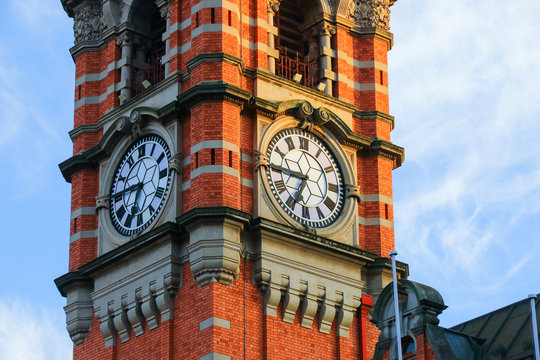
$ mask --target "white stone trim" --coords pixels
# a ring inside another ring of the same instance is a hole
[[[239,171],[231,167],[223,165],[203,165],[191,171],[190,179],[192,180],[197,177],[203,174],[207,174],[222,173],[230,175],[239,178]]]
[[[204,320],[200,322],[200,331],[204,331],[203,330],[212,326],[215,326],[227,329],[229,330],[231,325],[229,320],[224,319],[217,317],[211,317],[209,318]]]
[[[81,75],[80,77],[75,80],[75,86],[78,86],[86,82],[91,82],[100,81],[106,78],[109,72],[116,69],[116,62],[114,61],[110,63],[109,63],[106,70],[103,71],[99,73],[90,73]]]
[[[74,234],[70,235],[70,243],[72,243],[78,240],[82,239],[93,238],[97,238],[97,230],[83,230],[78,232],[77,232]]]
[[[361,200],[365,202],[379,202],[384,203],[389,205],[393,205],[393,199],[390,197],[380,194],[361,194]]]
[[[200,357],[200,360],[231,360],[231,358],[230,356],[214,352],[213,352]]]
[[[81,207],[71,212],[71,219],[74,219],[80,216],[87,215],[96,215],[96,208],[94,207]]]
[[[233,11],[237,14],[239,13],[238,6],[235,4],[231,2],[224,0],[202,0],[191,8],[191,15],[192,15],[205,8],[222,8]]]
[[[225,140],[205,140],[199,142],[191,147],[190,152],[191,150],[191,154],[193,154],[201,150],[205,149],[220,148],[225,149],[236,152],[237,154],[239,151],[239,146],[233,143],[229,142]]]
[[[191,38],[193,39],[198,36],[204,33],[221,32],[229,34],[236,37],[238,39],[239,37],[238,30],[230,26],[220,23],[216,23],[212,24],[203,24],[193,30],[191,34]]]
[[[393,221],[382,218],[376,217],[367,217],[357,216],[358,222],[360,225],[369,226],[382,226],[387,227],[393,229],[394,225]]]

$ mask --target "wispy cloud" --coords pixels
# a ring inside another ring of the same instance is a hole
[[[0,300],[0,317],[2,320],[0,323],[0,358],[14,360],[64,360],[72,358],[72,345],[64,329],[57,326],[65,322],[61,319],[44,309],[35,308],[35,304],[16,298],[8,298],[2,297]]]
[[[535,35],[540,31],[537,15],[540,11],[540,3],[507,2],[494,5],[491,1],[439,0],[441,1],[397,3],[393,11],[392,28],[396,35],[396,44],[390,55],[391,87],[391,105],[397,124],[393,140],[406,148],[407,161],[395,174],[396,245],[406,261],[410,263],[413,278],[429,281],[452,300],[458,299],[470,303],[487,300],[488,296],[518,284],[523,287],[523,272],[538,267],[533,260],[540,248],[530,237],[540,229],[540,148],[538,141],[540,133],[540,51]],[[511,289],[525,293],[540,291],[540,280],[531,280],[529,289]]]
[[[0,44],[0,119],[1,132],[0,137],[0,165],[3,171],[11,176],[0,177],[0,187],[11,190],[3,196],[10,199],[25,198],[45,189],[53,181],[57,181],[56,172],[47,171],[56,168],[56,164],[69,154],[70,142],[66,133],[72,118],[72,104],[73,95],[70,89],[73,83],[73,72],[68,53],[59,55],[57,50],[63,36],[54,36],[54,32],[70,20],[62,14],[61,6],[50,0],[24,2],[11,0],[1,5],[3,11],[12,15],[12,36],[3,35]],[[34,39],[32,46],[28,46],[28,38]]]

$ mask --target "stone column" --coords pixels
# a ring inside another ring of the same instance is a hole
[[[267,15],[268,29],[268,68],[270,72],[275,74],[275,63],[276,55],[273,50],[275,49],[275,43],[276,29],[274,23],[275,15],[279,9],[279,2],[272,0],[268,2],[267,10],[268,9]],[[276,54],[279,56],[279,53]]]
[[[170,69],[170,5],[169,0],[156,0],[156,4],[159,8],[161,16],[165,19],[166,23],[166,29],[162,36],[162,40],[164,43],[165,49],[165,53],[161,60],[162,65],[164,65],[164,76],[166,79],[169,75]]]
[[[126,32],[117,40],[117,44],[121,46],[121,50],[122,56],[120,63],[121,78],[119,86],[121,99],[120,97],[121,104],[125,103],[130,97],[131,73],[131,62],[133,47],[132,41],[130,37]]]
[[[327,24],[323,24],[320,29],[319,39],[320,55],[319,66],[320,64],[320,73],[321,83],[325,85],[324,92],[329,95],[332,95],[332,80],[334,80],[335,76],[332,70],[332,66],[331,59],[333,55],[331,47],[331,36],[336,33],[335,29]]]

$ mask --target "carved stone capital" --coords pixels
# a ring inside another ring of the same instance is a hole
[[[279,10],[280,3],[281,1],[279,0],[269,0],[267,6],[268,12],[273,14],[274,16]]]
[[[96,2],[85,2],[78,7],[74,9],[74,24],[73,28],[75,40],[75,44],[88,41],[97,41],[101,39],[102,32],[104,29],[104,25],[102,21],[102,7],[100,3]]]
[[[319,35],[322,36],[326,35],[327,36],[331,36],[336,34],[336,27],[331,25],[327,23],[323,23],[319,28]]]
[[[348,7],[347,16],[356,23],[357,26],[364,28],[381,28],[385,30],[389,30],[390,14],[390,10],[389,8],[391,4],[389,0],[351,0]]]

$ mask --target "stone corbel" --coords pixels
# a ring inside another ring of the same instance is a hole
[[[131,326],[125,308],[127,304],[126,300],[127,294],[124,294],[119,301],[112,304],[116,305],[113,314],[113,323],[119,338],[122,343],[127,342],[130,338],[130,330]]]
[[[135,297],[129,300],[128,301],[129,305],[127,305],[126,310],[128,318],[134,332],[135,336],[139,336],[144,333],[144,325],[145,319],[142,313],[140,304],[141,296],[141,290],[142,289],[138,288],[133,296]]]
[[[345,184],[345,197],[348,198],[354,198],[359,203],[361,202],[360,189],[360,187],[355,185],[349,184]]]
[[[173,171],[177,173],[179,175],[181,174],[182,164],[182,155],[181,153],[177,153],[169,159],[169,168]]]
[[[255,171],[256,171],[261,167],[267,168],[268,166],[268,159],[267,155],[256,150],[254,151],[255,155],[255,159],[254,166]]]
[[[277,308],[281,299],[281,285],[274,282],[270,282],[265,291],[264,296],[264,315],[273,317],[277,317]]]
[[[96,196],[96,202],[95,213],[98,214],[100,209],[104,209],[108,210],[109,209],[110,201],[110,194],[104,194],[106,195]]]
[[[326,334],[329,334],[336,312],[336,306],[340,301],[338,293],[334,290],[328,288],[324,289],[321,286],[319,292],[325,294],[322,296],[323,300],[320,305],[319,316],[319,331]]]
[[[300,281],[297,277],[291,276],[288,283],[288,288],[285,294],[283,302],[283,321],[289,323],[293,323],[300,301],[301,295],[302,293]]]
[[[343,294],[343,301],[340,308],[338,309],[337,320],[337,335],[342,337],[349,338],[349,330],[354,318],[356,312],[361,303],[361,296],[350,294]]]
[[[100,330],[105,340],[105,347],[116,346],[116,331],[111,313],[109,309],[109,304],[104,304],[104,307],[100,306],[95,308],[96,315],[100,322]]]
[[[300,315],[301,319],[300,323],[302,327],[306,328],[311,329],[314,319],[318,309],[318,296],[316,288],[311,284],[307,284],[307,288],[301,304],[301,311]]]
[[[189,232],[189,244],[187,248],[189,254],[191,266],[191,270],[199,286],[203,286],[211,282],[215,281],[225,285],[232,285],[239,272],[240,255],[242,248],[240,237],[243,229],[243,223],[227,218],[213,218],[209,219],[198,219],[191,223],[186,225],[186,228]]]
[[[67,300],[67,304],[64,308],[66,316],[66,323],[68,332],[74,344],[78,345],[84,342],[86,339],[91,326],[93,313],[92,300],[90,294],[92,290],[91,284],[83,283],[75,283],[65,289]]]
[[[149,292],[142,298],[141,303],[141,311],[147,323],[150,330],[158,327],[159,323],[159,310],[156,304],[153,294]]]

